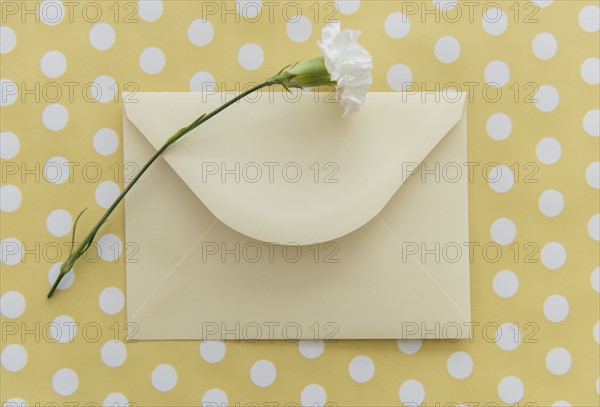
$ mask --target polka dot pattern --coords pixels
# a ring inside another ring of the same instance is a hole
[[[57,78],[61,76],[65,71],[67,67],[67,62],[65,56],[61,52],[57,51],[49,51],[43,55],[40,62],[41,69],[44,74],[45,75],[50,78]]]
[[[251,43],[247,44],[244,44],[240,49],[238,53],[238,59],[239,63],[244,69],[252,71],[258,69],[262,65],[264,58],[264,54],[262,48],[258,44]]]
[[[222,341],[218,341],[210,340],[208,341],[203,341],[200,345],[200,352],[202,359],[209,363],[217,363],[221,361],[224,357],[226,352],[226,344]]]
[[[44,346],[51,341],[52,353],[19,332],[9,335],[0,350],[2,404],[35,403],[38,389],[26,385],[33,380],[55,399],[89,400],[110,407],[132,404],[241,405],[258,400],[281,400],[303,406],[347,405],[494,404],[533,404],[557,407],[597,404],[600,382],[593,362],[600,338],[600,321],[588,311],[596,305],[600,284],[600,267],[591,250],[600,238],[600,216],[598,212],[600,111],[597,104],[599,7],[595,1],[565,2],[546,0],[514,3],[488,2],[477,4],[470,15],[468,2],[457,0],[409,2],[343,0],[283,6],[262,0],[238,0],[229,4],[157,1],[98,2],[102,17],[94,18],[95,6],[56,0],[43,0],[27,15],[4,13],[0,28],[1,77],[0,82],[0,155],[2,167],[0,250],[2,273],[0,307],[3,323],[22,328],[39,322]],[[469,188],[470,240],[478,243],[471,266],[472,313],[478,321],[471,341],[450,342],[399,338],[377,341],[292,341],[288,342],[184,341],[127,342],[126,309],[125,263],[144,251],[125,239],[121,214],[113,215],[86,256],[63,279],[53,300],[42,297],[56,279],[69,248],[68,242],[76,215],[86,206],[76,241],[116,198],[132,168],[122,163],[121,92],[154,91],[226,91],[269,76],[288,63],[319,55],[314,43],[327,19],[340,19],[343,27],[361,30],[361,41],[373,54],[373,92],[440,91],[457,88],[473,98],[468,105],[469,159],[475,163]],[[135,387],[120,378],[139,378]],[[498,259],[481,256],[498,250]]]
[[[460,44],[457,39],[451,36],[444,36],[436,42],[434,51],[437,59],[441,62],[445,64],[449,64],[456,61],[460,55],[460,51],[461,49]]]
[[[352,359],[349,366],[349,373],[351,378],[355,381],[359,383],[364,383],[369,381],[373,376],[375,372],[375,366],[371,358],[364,355],[360,355]]]
[[[154,388],[160,392],[168,392],[172,390],[176,386],[178,379],[177,372],[174,367],[168,364],[162,364],[155,367],[151,375],[151,382]]]
[[[268,387],[272,385],[276,379],[277,373],[275,366],[273,363],[267,360],[259,360],[253,364],[250,370],[250,376],[251,380],[256,386],[263,387]]]
[[[68,112],[65,106],[61,104],[55,103],[47,106],[44,110],[42,116],[42,120],[45,127],[49,130],[56,132],[61,130],[65,128],[68,122],[69,118]]]
[[[512,376],[509,376],[502,378],[498,385],[498,395],[503,402],[508,403],[516,403],[520,401],[523,397],[525,391],[524,386],[522,382],[518,377]]]
[[[535,56],[541,60],[548,60],[552,58],[557,53],[558,45],[556,39],[551,33],[544,32],[536,35],[532,42],[532,49]]]
[[[143,71],[148,74],[153,75],[157,74],[162,71],[166,63],[166,59],[165,55],[162,50],[156,47],[148,47],[141,52],[139,59],[139,63],[142,70]]]
[[[93,47],[98,50],[103,51],[110,49],[114,44],[116,39],[116,35],[114,29],[111,25],[107,23],[102,22],[96,24],[90,29],[89,36],[89,41],[92,46]]]

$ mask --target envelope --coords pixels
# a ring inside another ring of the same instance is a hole
[[[468,236],[468,176],[456,174],[467,161],[466,95],[462,93],[368,93],[366,107],[345,119],[333,93],[304,91],[291,94],[269,89],[234,104],[172,145],[141,178],[125,198],[126,254],[126,306],[130,340],[212,339],[238,340],[470,338],[470,314]],[[149,93],[123,94],[124,175],[126,183],[174,132],[233,97],[233,93]]]

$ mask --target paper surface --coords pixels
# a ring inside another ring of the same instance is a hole
[[[426,259],[416,248],[443,242],[468,243],[467,179],[451,182],[422,179],[419,174],[409,175],[420,165],[431,168],[441,164],[466,162],[466,129],[465,94],[456,94],[454,99],[431,95],[388,93],[369,93],[369,104],[358,114],[342,120],[339,105],[326,102],[327,94],[304,93],[291,104],[278,92],[261,94],[254,102],[240,102],[179,141],[140,181],[125,200],[126,239],[139,247],[138,263],[127,263],[127,319],[140,328],[132,339],[310,339],[446,337],[448,323],[461,327],[450,335],[468,338],[470,317],[468,257],[455,262]],[[137,103],[124,103],[125,162],[142,164],[170,135],[194,119],[198,112],[209,111],[223,102],[222,94],[160,93],[136,93]]]

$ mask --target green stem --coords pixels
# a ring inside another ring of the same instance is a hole
[[[90,247],[98,231],[125,196],[156,159],[173,144],[182,137],[228,107],[252,93],[266,87],[278,82],[270,79],[237,95],[229,101],[207,114],[203,114],[186,127],[182,128],[169,138],[161,148],[153,155],[111,205],[97,223],[73,252],[61,266],[59,275],[48,293],[47,298],[52,297],[60,282],[65,275],[69,272],[76,262]]]

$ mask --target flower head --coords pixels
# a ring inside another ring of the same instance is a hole
[[[372,55],[356,41],[362,32],[348,29],[341,31],[340,22],[334,22],[322,28],[322,39],[317,44],[324,58],[326,68],[330,74],[332,81],[336,81],[338,89],[338,94],[341,93],[341,103],[345,108],[344,117],[357,111],[364,105],[368,89],[372,82],[371,70],[372,66]]]
[[[286,88],[304,88],[323,85],[336,84],[338,99],[345,108],[344,117],[359,110],[364,105],[368,89],[372,82],[371,70],[372,66],[372,58],[370,53],[356,41],[361,32],[356,30],[346,30],[340,31],[340,22],[334,22],[322,28],[322,39],[317,44],[322,53],[321,57],[289,65],[281,70],[277,75],[269,78],[268,82],[280,84]]]

